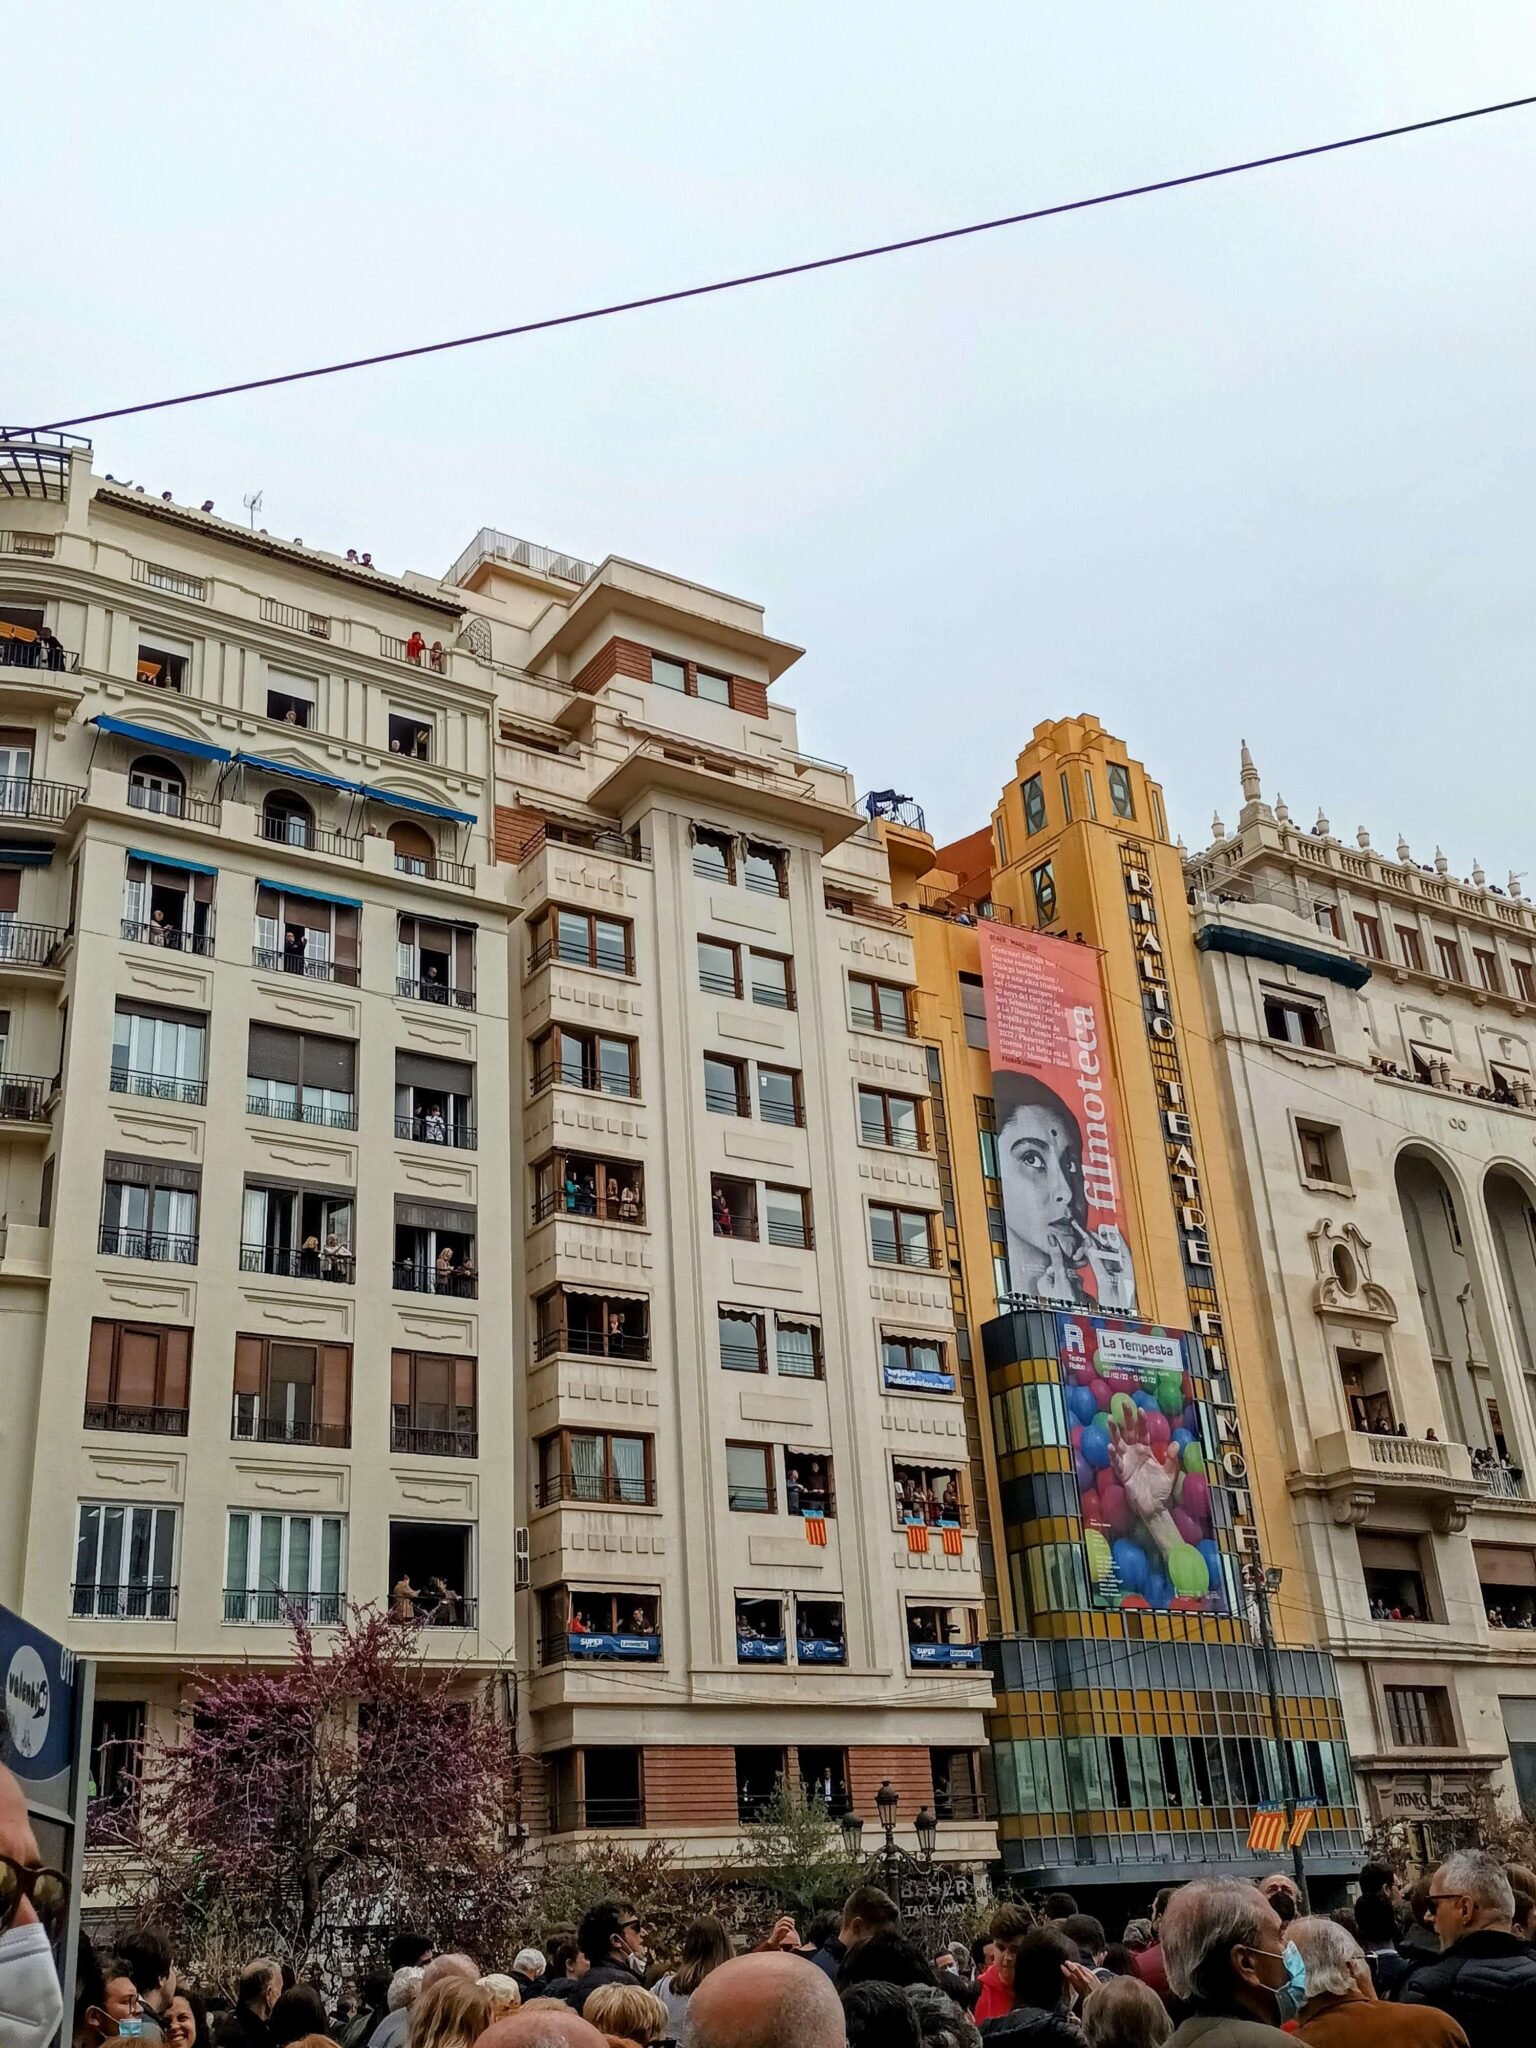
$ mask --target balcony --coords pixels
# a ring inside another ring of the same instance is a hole
[[[354,1255],[347,1247],[300,1246],[273,1246],[261,1243],[242,1243],[240,1250],[240,1268],[241,1272],[351,1284],[354,1278]]]
[[[427,1427],[396,1419],[391,1423],[391,1452],[396,1454],[473,1458],[478,1456],[478,1434],[476,1430]]]
[[[359,970],[357,965],[340,963],[331,958],[311,957],[299,951],[254,947],[251,962],[255,968],[350,986],[358,986]],[[206,947],[196,946],[192,950],[212,950],[210,941]]]
[[[0,777],[0,820],[24,822],[33,825],[62,825],[85,793],[80,786],[38,780],[28,777]]]
[[[402,998],[472,1011],[477,1007],[474,989],[451,986],[429,975],[423,978],[397,977],[397,994]]]
[[[606,1332],[595,1328],[572,1327],[539,1331],[534,1354],[540,1360],[562,1351],[589,1356],[603,1356],[644,1361],[649,1360],[649,1336],[647,1331],[631,1332]]]
[[[654,1506],[656,1502],[655,1478],[561,1472],[551,1474],[540,1481],[536,1489],[535,1504],[542,1508],[564,1503],[578,1505]]]
[[[476,1149],[476,1131],[473,1125],[446,1119],[439,1113],[435,1118],[430,1111],[395,1117],[395,1135],[398,1140],[430,1144],[457,1149]]]
[[[72,1589],[71,1617],[121,1621],[174,1621],[177,1615],[177,1588],[173,1586],[106,1585],[93,1582],[77,1582]]]
[[[51,1078],[19,1074],[0,1074],[0,1124],[48,1125],[52,1118],[48,1106],[56,1085]]]
[[[982,1650],[979,1644],[909,1641],[908,1655],[911,1668],[915,1670],[938,1668],[949,1669],[980,1669],[983,1663]]]
[[[102,1254],[154,1262],[188,1265],[198,1263],[198,1241],[197,1234],[168,1233],[123,1226],[102,1224],[99,1235],[99,1249]]]
[[[206,1084],[199,1080],[115,1067],[110,1074],[110,1092],[198,1106],[206,1104]]]
[[[1319,1494],[1327,1497],[1335,1522],[1346,1527],[1363,1525],[1379,1498],[1426,1502],[1436,1531],[1447,1535],[1463,1529],[1472,1504],[1487,1497],[1487,1490],[1473,1470],[1468,1448],[1460,1444],[1349,1429],[1318,1437],[1315,1444],[1316,1471],[1292,1473],[1288,1482],[1294,1495]]]
[[[572,1628],[554,1636],[545,1635],[541,1645],[541,1661],[545,1664],[555,1664],[569,1660],[583,1662],[608,1661],[659,1661],[661,1653],[660,1633],[616,1632]]]
[[[343,834],[317,826],[292,814],[263,814],[255,819],[255,834],[259,839],[294,850],[318,852],[355,862],[361,862],[363,853],[363,837]]]
[[[300,1623],[318,1627],[338,1627],[346,1614],[346,1595],[338,1592],[279,1591],[274,1589],[225,1589],[223,1596],[223,1623],[284,1626]]]
[[[187,1435],[187,1409],[180,1407],[151,1407],[117,1402],[86,1405],[83,1425],[86,1430],[182,1436]]]
[[[409,855],[396,852],[393,864],[397,873],[449,884],[468,890],[473,887],[474,873],[473,867],[439,858]]]
[[[235,1395],[231,1434],[233,1441],[340,1449],[350,1448],[350,1426],[346,1424],[324,1424],[313,1416],[290,1417],[261,1412],[259,1396]]]
[[[644,1805],[640,1796],[617,1795],[555,1802],[550,1809],[550,1831],[556,1834],[586,1830],[643,1828],[645,1824]]]
[[[129,808],[146,811],[159,816],[217,828],[222,822],[222,803],[218,800],[193,796],[176,787],[152,787],[146,784],[130,782],[127,794]]]
[[[0,974],[9,968],[49,970],[59,967],[58,956],[70,934],[66,928],[17,921],[0,916]]]
[[[519,866],[524,866],[548,846],[556,844],[609,855],[643,864],[651,864],[651,849],[642,842],[638,831],[627,833],[615,831],[553,825],[547,822],[535,830],[519,858]]]
[[[802,1665],[844,1665],[847,1661],[847,1648],[845,1642],[838,1638],[823,1636],[796,1636],[796,1661]]]
[[[189,931],[168,924],[122,919],[120,928],[122,940],[132,943],[144,944],[210,958],[215,950],[212,926],[202,932]]]
[[[472,1299],[478,1298],[478,1277],[477,1272],[457,1267],[450,1271],[440,1272],[435,1265],[396,1260],[392,1266],[392,1286],[394,1291]]]
[[[337,1129],[356,1130],[358,1126],[356,1109],[305,1104],[298,1100],[284,1101],[274,1097],[247,1094],[247,1114]]]
[[[0,621],[0,669],[19,669],[58,673],[79,673],[82,659],[78,652],[67,650],[55,639],[45,642],[28,629],[10,626]]]

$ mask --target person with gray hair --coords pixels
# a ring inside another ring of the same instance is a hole
[[[737,1957],[712,1971],[691,1996],[683,2048],[843,2048],[847,2038],[843,2008],[829,1978],[821,1968],[808,1968],[803,1957],[785,1952],[762,1952]]]
[[[1304,1966],[1293,1945],[1286,1942],[1276,1911],[1254,1885],[1236,1879],[1186,1883],[1169,1900],[1160,1927],[1162,1953],[1172,1996],[1184,2002],[1186,2016],[1172,2038],[1171,2048],[1279,2048],[1290,2040],[1280,2027],[1297,2015],[1305,1998]]]
[[[971,2015],[942,1990],[918,1984],[906,1987],[906,1997],[916,2016],[924,2048],[981,2048],[981,2035]]]
[[[1443,1954],[1419,1968],[1402,1986],[1398,1997],[1403,2006],[1431,2006],[1449,2015],[1460,2024],[1472,2048],[1492,2048],[1511,2040],[1536,2038],[1536,1954],[1513,1933],[1514,1895],[1508,1876],[1497,1860],[1480,1850],[1463,1850],[1452,1855],[1432,1876],[1429,1897]]]
[[[1137,1977],[1119,1976],[1101,1984],[1085,2001],[1080,2018],[1085,2048],[1164,2048],[1173,2030],[1172,2023],[1159,1996]]]
[[[1432,2007],[1407,2008],[1378,2001],[1368,1959],[1355,1937],[1333,1918],[1306,1917],[1295,1920],[1289,1932],[1307,1967],[1308,1998],[1296,2032],[1308,2048],[1465,2048],[1466,2037],[1457,2023]]]

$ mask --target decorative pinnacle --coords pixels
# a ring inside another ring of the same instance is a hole
[[[1475,855],[1474,858],[1471,877],[1474,887],[1483,888],[1486,882],[1486,873]]]
[[[1213,812],[1211,827],[1213,842],[1223,841],[1226,837],[1226,828],[1218,813]]]
[[[1282,796],[1277,793],[1274,809],[1274,815],[1277,823],[1283,825],[1290,823],[1290,813],[1289,808]]]
[[[1449,863],[1441,848],[1437,845],[1435,849],[1434,860],[1434,866],[1437,874],[1443,876],[1449,872]]]
[[[1399,862],[1406,864],[1411,864],[1411,852],[1404,836],[1400,834],[1396,846],[1396,851]]]
[[[1316,822],[1312,830],[1313,836],[1321,838],[1329,838],[1331,831],[1330,822],[1320,806]]]
[[[1240,779],[1243,796],[1247,802],[1259,802],[1262,796],[1260,781],[1248,744],[1245,739],[1241,742],[1240,761]]]

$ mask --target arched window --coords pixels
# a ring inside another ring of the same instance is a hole
[[[279,789],[268,795],[263,805],[262,832],[264,838],[305,847],[313,842],[314,816],[307,802],[292,792]]]
[[[1530,1417],[1536,1422],[1536,1209],[1524,1182],[1507,1169],[1492,1168],[1484,1180],[1484,1198],[1505,1298],[1505,1305],[1514,1337]]]
[[[436,855],[435,843],[424,829],[412,822],[400,821],[389,825],[387,836],[394,849],[394,865],[398,871],[421,875],[431,875]]]
[[[179,769],[162,757],[144,756],[134,761],[130,769],[128,799],[131,806],[165,815],[178,816],[182,814],[185,796],[184,779]]]
[[[1500,1427],[1500,1391],[1482,1303],[1481,1283],[1470,1260],[1466,1224],[1456,1195],[1439,1165],[1425,1154],[1409,1150],[1399,1157],[1395,1171],[1396,1187],[1445,1424],[1444,1435],[1472,1446],[1489,1444]]]

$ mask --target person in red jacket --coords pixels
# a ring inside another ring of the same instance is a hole
[[[1178,1888],[1170,1886],[1160,1889],[1154,1899],[1151,1917],[1154,1940],[1150,1947],[1134,1954],[1132,1959],[1138,1976],[1153,1989],[1171,2010],[1172,2000],[1165,1967],[1161,1939],[1161,1922],[1167,1906]]]
[[[993,1946],[996,1960],[980,1971],[978,2000],[972,2016],[978,2026],[988,2019],[999,2018],[1011,2011],[1013,2004],[1012,1963],[1012,1943],[1036,1926],[1035,1916],[1027,1906],[1009,1902],[999,1906],[989,1923],[988,1938]]]

